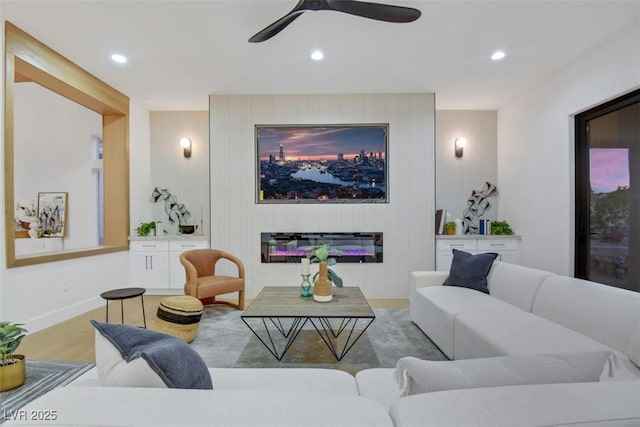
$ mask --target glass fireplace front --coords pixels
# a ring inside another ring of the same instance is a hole
[[[338,263],[383,263],[383,232],[302,232],[298,233],[292,232],[266,232],[261,234],[261,263],[299,263],[301,259],[311,253],[313,246],[326,244],[329,250],[330,256],[335,257]]]

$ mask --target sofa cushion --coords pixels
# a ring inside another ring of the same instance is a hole
[[[525,311],[530,312],[537,292],[545,278],[553,275],[552,273],[508,263],[495,261],[487,277],[489,291],[491,295],[501,300],[509,303]]]
[[[454,330],[454,338],[455,359],[465,359],[511,355],[525,355],[590,351],[597,350],[610,350],[615,354],[610,368],[603,372],[600,380],[640,379],[640,370],[633,365],[625,354],[570,329],[535,315],[518,310],[514,312],[488,313],[490,312],[460,314],[456,319]]]
[[[387,411],[377,402],[360,396],[306,391],[224,390],[192,390],[178,389],[111,387],[60,387],[35,400],[22,408],[27,414],[36,411],[42,412],[42,408],[54,408],[57,417],[44,422],[36,416],[2,425],[77,426],[136,426],[173,427],[177,426],[204,427],[216,426],[235,427],[325,427],[332,426],[365,427],[394,427]]]
[[[445,390],[503,386],[510,385],[544,384],[598,381],[608,358],[612,354],[609,350],[588,352],[496,357],[449,361],[432,361],[409,357],[401,358],[396,365],[395,377],[404,395],[418,394]]]
[[[457,317],[454,330],[455,342],[455,359],[463,359],[512,355],[524,355],[579,351],[610,350],[607,346],[560,325],[554,323],[535,315],[521,311],[514,312],[496,312],[468,313],[462,314]]]
[[[359,395],[373,399],[379,402],[388,410],[396,401],[402,397],[402,391],[394,377],[395,368],[368,368],[360,371],[356,373],[355,378],[357,385]]]
[[[496,253],[485,253],[474,255],[453,248],[453,258],[450,270],[449,276],[443,284],[445,286],[454,286],[463,287],[476,290],[484,293],[489,294],[486,277],[488,274],[495,259],[499,255]]]
[[[342,370],[323,368],[210,368],[211,375],[215,380],[216,390],[257,390],[325,392],[335,394],[343,394],[358,395],[358,390],[354,376]]]
[[[603,382],[509,386],[475,389],[453,390],[415,395],[402,398],[394,404],[390,411],[395,427],[435,427],[448,426],[503,427],[556,426],[560,425],[637,426],[640,422],[640,406],[637,399],[640,394],[640,381]]]
[[[207,366],[200,356],[181,339],[166,334],[126,325],[101,323],[92,320],[91,324],[96,328],[96,364],[102,385],[138,387],[156,387],[160,384],[155,377],[159,377],[162,383],[169,388],[212,389],[212,383]]]
[[[628,351],[633,333],[640,324],[640,293],[604,285],[584,280],[562,276],[552,276],[544,280],[536,296],[532,309],[532,313],[576,331],[623,353]]]
[[[470,289],[459,287],[428,286],[417,289],[410,299],[410,312],[411,320],[417,324],[421,329],[440,349],[449,359],[454,358],[454,323],[456,316],[462,313],[483,311],[494,312],[510,311],[521,312],[518,308],[486,294]]]

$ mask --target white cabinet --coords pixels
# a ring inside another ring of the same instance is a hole
[[[185,280],[184,268],[180,263],[179,258],[180,254],[188,250],[209,247],[209,242],[206,237],[198,238],[175,237],[175,239],[167,238],[131,238],[129,256],[129,285],[154,289],[183,288]]]
[[[498,253],[498,260],[509,263],[515,264],[519,264],[520,260],[520,237],[515,238],[483,239],[478,240],[478,246],[477,253],[484,253],[491,252]]]
[[[492,252],[498,253],[498,260],[519,265],[520,259],[520,248],[521,236],[493,236],[489,235],[469,236],[448,236],[440,235],[436,237],[436,270],[443,271],[449,271],[453,256],[453,248],[474,254]]]
[[[169,241],[150,241],[133,241],[130,243],[129,262],[129,273],[130,284],[147,288],[163,288],[168,287],[169,263]]]
[[[170,274],[169,285],[170,288],[183,288],[185,283],[186,277],[184,268],[179,260],[180,254],[186,251],[194,249],[207,248],[209,247],[208,241],[185,241],[182,240],[178,241],[169,241],[169,276]]]

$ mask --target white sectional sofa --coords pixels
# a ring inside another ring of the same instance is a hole
[[[497,426],[602,425],[640,426],[640,368],[635,364],[640,364],[640,294],[591,282],[506,263],[494,262],[487,279],[490,294],[456,286],[441,286],[447,278],[448,272],[425,271],[411,273],[410,317],[449,358],[458,360],[502,356],[566,353],[596,350],[610,350],[615,356],[603,371],[600,382],[511,386],[444,391],[400,397],[390,369],[372,369],[359,372],[356,377],[361,395],[374,398],[389,408],[395,427],[416,426]]]
[[[610,349],[616,356],[613,378],[604,372],[602,379],[640,379],[640,370],[632,361],[640,363],[640,293],[516,265],[495,261],[487,278],[490,295],[465,288],[441,285],[447,277],[447,272],[412,272],[411,277],[412,294],[410,300],[410,317],[450,359],[463,359],[498,356],[555,353]]]
[[[448,275],[442,272],[415,272],[411,274],[412,292],[410,302],[411,318],[451,360],[601,350],[609,350],[617,356],[611,360],[611,377],[605,365],[600,381],[488,387],[441,391],[403,396],[392,369],[366,369],[353,376],[341,371],[322,369],[210,369],[214,390],[191,390],[156,388],[100,387],[96,370],[90,371],[68,386],[52,391],[23,408],[27,415],[43,410],[56,410],[56,419],[45,421],[30,418],[6,421],[5,425],[186,426],[391,426],[397,427],[602,425],[611,426],[640,426],[640,370],[634,363],[640,363],[640,294],[528,268],[495,262],[488,276],[489,295],[470,289],[441,285]]]

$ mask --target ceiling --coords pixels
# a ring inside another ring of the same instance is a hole
[[[435,92],[437,109],[495,109],[524,88],[532,86],[626,27],[640,24],[640,1],[438,1],[382,0],[383,3],[415,7],[422,11],[421,19],[409,24],[386,23],[335,12],[307,12],[274,38],[262,43],[248,43],[248,38],[292,9],[297,0],[200,0],[58,1],[0,0],[0,15],[151,110],[208,110],[208,94],[281,94]],[[323,50],[326,58],[318,63],[308,57],[315,47]],[[497,49],[505,50],[507,57],[500,61],[490,61],[490,54]],[[110,57],[116,51],[128,57],[127,64],[115,64]]]

